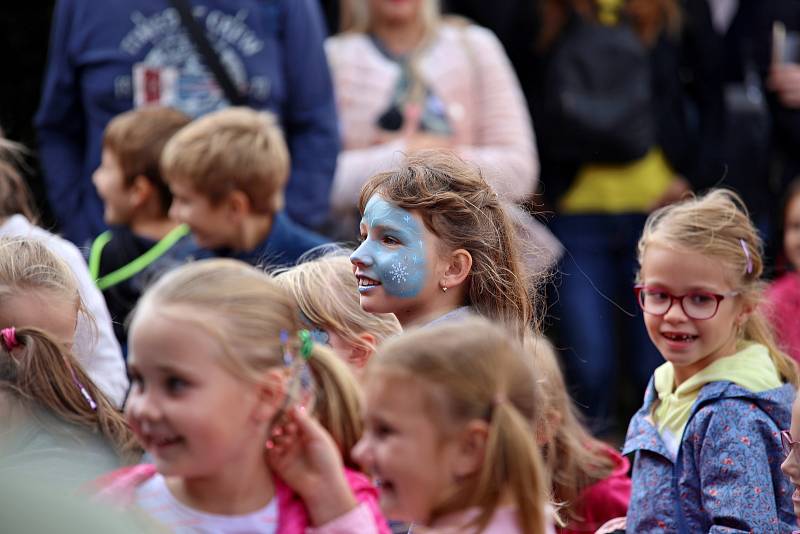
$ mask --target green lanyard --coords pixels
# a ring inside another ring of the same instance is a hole
[[[188,225],[182,224],[172,230],[148,251],[122,267],[102,277],[99,276],[101,253],[107,243],[111,241],[112,237],[111,231],[105,231],[96,238],[91,247],[89,263],[89,271],[97,286],[100,290],[104,290],[128,279],[139,273],[157,260],[165,253],[178,241],[190,232]]]

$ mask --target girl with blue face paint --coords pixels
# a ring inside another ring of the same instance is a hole
[[[362,188],[360,206],[362,217],[360,227],[362,243],[351,256],[363,310],[374,313],[394,313],[404,328],[475,313],[510,325],[522,334],[533,322],[532,305],[526,280],[520,263],[517,239],[510,222],[496,195],[477,170],[453,154],[430,151],[411,156],[400,171],[377,174]]]

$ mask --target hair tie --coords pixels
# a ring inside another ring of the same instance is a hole
[[[313,348],[313,341],[312,337],[310,333],[307,329],[303,329],[298,332],[298,336],[301,342],[300,354],[303,359],[308,360],[311,356]]]
[[[753,264],[751,255],[747,244],[744,239],[739,239],[740,244],[744,252],[746,259],[746,274],[752,274],[753,270]]]
[[[87,389],[79,380],[73,368],[70,365],[70,369],[72,376],[73,382],[79,390],[81,394],[87,402],[89,406],[93,411],[97,411],[97,404]]]
[[[15,327],[10,327],[4,328],[0,331],[0,335],[2,338],[2,342],[6,349],[10,351],[20,346],[16,336],[16,332]]]

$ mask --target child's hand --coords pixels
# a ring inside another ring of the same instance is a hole
[[[270,439],[267,444],[267,457],[271,469],[302,498],[315,526],[324,524],[348,512],[357,506],[357,502],[350,489],[344,474],[344,469],[340,453],[334,441],[322,426],[302,409],[295,407],[287,415],[281,423],[272,430]]]
[[[614,532],[626,530],[626,517],[618,517],[608,521],[597,530],[594,534],[610,534]]]

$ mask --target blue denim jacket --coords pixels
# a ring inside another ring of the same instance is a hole
[[[655,532],[708,533],[754,532],[759,534],[776,533],[791,533],[796,522],[791,501],[791,485],[779,469],[783,458],[779,432],[790,427],[794,387],[788,384],[776,389],[755,393],[730,382],[713,382],[702,387],[686,425],[676,457],[669,453],[650,417],[657,395],[651,378],[643,406],[634,416],[629,427],[623,454],[635,453],[632,482],[633,487],[627,520],[627,532],[639,534]]]

